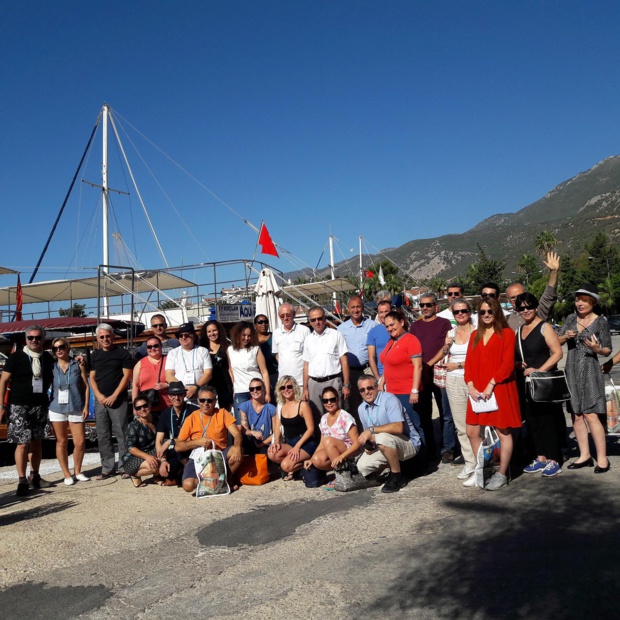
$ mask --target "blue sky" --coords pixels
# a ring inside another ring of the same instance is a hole
[[[264,218],[274,240],[314,267],[331,231],[338,239],[336,260],[349,255],[362,234],[369,249],[397,246],[412,239],[463,232],[494,212],[513,212],[540,198],[554,186],[619,151],[620,52],[617,35],[620,5],[613,2],[465,2],[337,1],[79,2],[50,2],[4,2],[0,42],[1,100],[0,198],[4,231],[0,264],[30,272],[47,237],[103,102],[108,101],[198,241],[194,242],[129,145],[124,142],[170,265],[253,256],[256,236],[242,221],[152,149],[121,118],[129,122],[241,215],[258,225]],[[60,224],[38,280],[61,277],[69,264],[94,265],[100,263],[99,232],[88,225],[98,206],[100,192],[80,183]],[[130,201],[113,195],[115,215],[126,243],[143,267],[162,267],[134,194]],[[83,178],[100,183],[100,144],[95,145]],[[111,161],[111,187],[128,188],[116,159]],[[287,260],[267,259],[284,272],[295,268]]]

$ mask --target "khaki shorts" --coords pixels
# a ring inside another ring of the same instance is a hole
[[[416,456],[416,451],[411,441],[403,435],[395,435],[387,433],[378,433],[374,435],[376,444],[397,449],[399,461],[404,461]],[[378,448],[371,454],[364,452],[357,462],[358,469],[362,475],[367,476],[372,473],[384,469],[388,465],[387,460]]]

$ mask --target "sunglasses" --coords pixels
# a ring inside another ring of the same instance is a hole
[[[293,385],[289,384],[285,385],[280,386],[280,391],[291,390],[293,390]]]
[[[156,324],[151,324],[151,326],[153,329],[156,328],[162,328],[166,327],[166,324],[164,323],[158,323]]]
[[[460,297],[461,295],[461,293],[459,292],[448,292],[447,295],[448,297],[457,296],[455,297]]]
[[[206,403],[209,404],[213,404],[215,401],[215,399],[213,398],[198,398],[198,402],[202,404]]]
[[[148,345],[145,347],[149,350],[153,349],[157,349],[161,348],[161,345],[157,344],[153,344],[155,345]]]
[[[169,391],[169,397],[174,398],[184,398],[186,393],[187,392],[179,393],[170,393]]]
[[[431,308],[435,306],[435,304],[433,303],[421,303],[419,304],[420,308]]]
[[[496,293],[482,293],[481,296],[482,298],[486,298],[488,297],[496,299],[498,297]]]
[[[149,409],[151,407],[150,404],[147,403],[145,404],[137,406],[134,406],[134,409],[137,411]]]
[[[27,340],[30,341],[41,341],[42,337],[43,336],[27,336]]]
[[[103,340],[111,340],[112,338],[112,336],[110,335],[102,335],[98,336],[98,339]]]
[[[338,399],[337,397],[331,397],[329,398],[323,398],[321,399],[323,404],[337,403]]]
[[[479,310],[479,315],[481,316],[490,315],[488,316],[493,316],[493,310]]]
[[[319,317],[311,318],[309,320],[310,323],[320,322],[325,320],[325,319],[324,315],[323,317]]]
[[[65,350],[67,348],[66,345],[62,344],[57,346],[52,346],[52,350],[55,351]]]
[[[534,306],[524,305],[523,306],[519,306],[517,309],[518,312],[520,312],[528,310],[534,310],[535,308]]]
[[[286,314],[279,314],[280,318],[289,318],[293,316],[293,315],[288,313]]]
[[[178,335],[178,337],[179,339],[190,338],[192,337],[192,334],[188,332],[185,332]]]
[[[269,323],[269,321],[267,320],[259,320],[255,321],[255,324],[260,325],[268,325]]]
[[[263,390],[262,386],[252,386],[248,388],[250,392],[259,392]]]
[[[453,314],[456,315],[464,314],[468,314],[471,312],[467,309],[455,309],[454,311],[453,309]]]
[[[359,390],[360,394],[364,394],[366,392],[370,392],[376,390],[378,386],[371,386],[369,387],[360,387]]]

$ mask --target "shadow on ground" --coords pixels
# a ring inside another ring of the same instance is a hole
[[[479,502],[452,501],[446,503],[456,514],[432,540],[424,539],[394,553],[395,564],[399,567],[391,586],[367,611],[372,615],[421,615],[442,618],[524,618],[541,617],[558,618],[617,617],[618,552],[620,545],[620,512],[616,480],[594,475],[590,469],[582,475],[549,480],[528,478],[499,492],[482,494]]]
[[[23,619],[27,618],[31,620],[51,620],[72,618],[102,606],[112,594],[110,590],[104,586],[48,587],[43,583],[27,583],[12,586],[0,592],[0,605],[3,620]]]
[[[7,498],[5,502],[3,497],[0,504],[4,508],[10,508],[18,505],[24,509],[6,514],[0,514],[0,527],[9,525],[13,523],[44,517],[48,515],[63,511],[77,505],[77,502],[73,501],[56,502],[50,505],[31,505],[30,503],[34,497],[28,498],[29,502],[19,498],[14,498],[14,495]]]

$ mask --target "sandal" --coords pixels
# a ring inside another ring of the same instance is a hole
[[[332,480],[332,481],[324,485],[323,486],[324,489],[330,491],[334,491],[335,489],[335,480]]]
[[[111,479],[113,476],[113,474],[104,472],[103,472],[95,477],[96,478],[94,479],[99,481]]]
[[[285,482],[291,481],[294,480],[294,474],[293,472],[289,472],[287,475],[282,478]]]
[[[131,478],[134,487],[137,488],[146,487],[146,483],[142,481],[143,480],[139,477],[126,475]]]
[[[131,478],[130,474],[126,473],[122,473],[121,475],[121,479],[124,480],[130,479]]]

